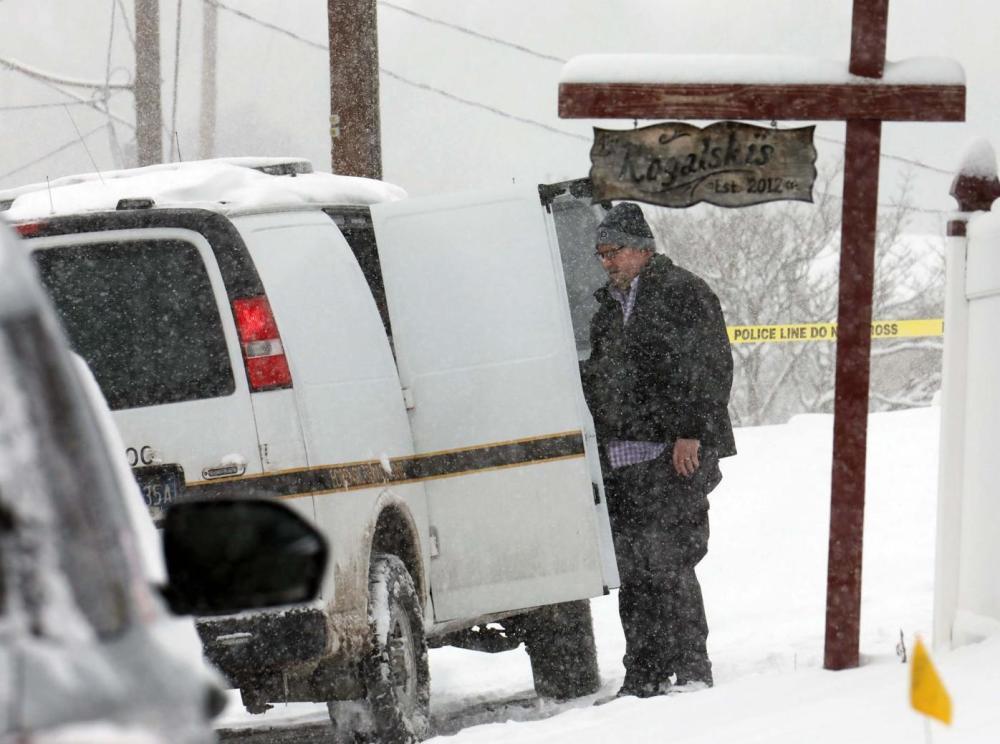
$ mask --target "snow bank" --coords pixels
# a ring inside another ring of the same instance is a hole
[[[799,744],[803,741],[862,744],[923,741],[924,721],[908,707],[909,665],[902,665],[894,650],[902,629],[908,647],[918,632],[929,638],[932,614],[939,408],[927,408],[871,415],[869,425],[860,669],[833,673],[822,669],[830,492],[832,415],[801,415],[784,425],[737,429],[738,456],[723,461],[724,480],[711,497],[711,538],[709,554],[699,567],[711,631],[708,642],[715,669],[716,687],[703,692],[644,700],[626,698],[593,708],[594,695],[567,703],[539,700],[533,696],[530,662],[523,648],[494,655],[447,647],[430,651],[432,729],[450,744],[595,744],[669,741],[673,744]],[[957,711],[947,741],[965,744],[996,739],[1000,715],[994,699],[1000,686],[1000,637],[934,657]],[[601,696],[614,692],[622,682],[624,642],[614,593],[591,600],[603,687]],[[256,718],[241,711],[236,693],[219,726],[240,727],[325,724],[325,706],[289,703]]]

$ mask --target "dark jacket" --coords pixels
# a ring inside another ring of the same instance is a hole
[[[719,300],[704,281],[662,255],[654,255],[640,273],[636,299],[628,324],[624,327],[621,306],[604,286],[595,294],[600,304],[590,323],[591,357],[583,366],[584,386],[601,443],[613,439],[672,442],[678,438],[698,439],[703,447],[714,448],[721,458],[737,454],[728,408],[733,372],[732,355]]]

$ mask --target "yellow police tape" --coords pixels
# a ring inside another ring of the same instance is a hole
[[[774,343],[820,341],[835,341],[837,337],[837,323],[801,323],[799,324],[767,325],[736,325],[727,327],[730,342],[735,344],[748,343]],[[942,336],[944,331],[944,319],[916,319],[912,320],[884,320],[871,322],[873,340]]]

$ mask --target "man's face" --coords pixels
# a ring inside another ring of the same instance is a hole
[[[599,244],[596,250],[597,256],[607,274],[612,285],[622,290],[627,289],[632,280],[637,276],[653,254],[652,251],[644,250],[613,244]]]

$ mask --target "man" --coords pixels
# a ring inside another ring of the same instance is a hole
[[[598,227],[596,251],[610,281],[595,294],[600,304],[591,321],[591,356],[584,366],[585,385],[604,460],[606,492],[620,574],[619,607],[626,640],[625,681],[618,695],[648,696],[711,686],[714,680],[706,648],[708,629],[695,567],[708,551],[708,493],[720,482],[719,459],[737,453],[727,408],[732,381],[733,362],[720,302],[704,281],[662,255],[656,255],[653,235],[637,204],[624,202],[613,207]]]

